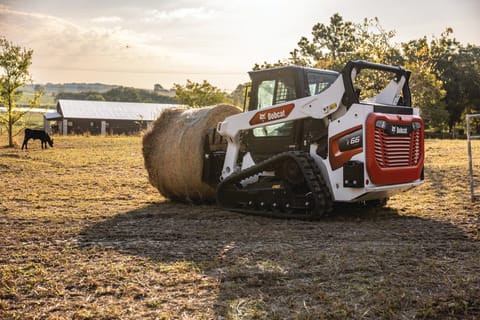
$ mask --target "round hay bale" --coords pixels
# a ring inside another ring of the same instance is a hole
[[[227,117],[240,112],[239,108],[229,105],[216,105],[218,106],[195,109],[188,109],[182,108],[165,110],[146,133],[143,137],[143,149],[144,163],[147,170],[150,183],[164,196],[173,200],[192,202],[209,202],[215,200],[215,189],[202,181],[203,157],[203,146],[207,129],[216,127],[218,122],[222,121]]]

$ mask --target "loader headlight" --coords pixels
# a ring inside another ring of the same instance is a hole
[[[386,129],[387,125],[386,121],[382,120],[377,120],[375,124],[376,127],[379,128],[383,129],[384,130]]]
[[[419,130],[421,127],[422,126],[420,122],[413,122],[412,124],[413,130]]]

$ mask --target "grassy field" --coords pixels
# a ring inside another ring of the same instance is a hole
[[[31,141],[29,151],[0,147],[0,319],[346,319],[480,319],[480,202],[470,202],[466,141],[426,141],[426,183],[419,188],[394,197],[381,209],[339,208],[334,216],[317,222],[271,219],[226,212],[214,206],[195,206],[169,202],[149,185],[143,163],[140,137],[54,137],[55,147],[41,151],[39,141]],[[474,157],[480,161],[480,147],[477,143]],[[1,136],[0,145],[7,144]]]

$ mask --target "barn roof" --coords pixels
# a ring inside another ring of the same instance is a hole
[[[134,103],[130,102],[116,102],[94,101],[70,100],[59,100],[57,104],[57,112],[67,119],[90,119],[113,120],[139,120],[152,121],[156,119],[162,110],[169,108],[181,107],[181,105],[173,104]]]

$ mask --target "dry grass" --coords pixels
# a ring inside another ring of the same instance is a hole
[[[476,319],[480,317],[480,202],[472,204],[468,190],[466,141],[427,141],[426,183],[417,189],[390,199],[386,208],[368,211],[346,207],[338,211],[334,217],[317,222],[266,219],[226,212],[212,206],[192,206],[167,202],[149,185],[142,158],[140,137],[55,137],[55,148],[43,150],[34,142],[29,150],[0,149],[0,319],[344,319]],[[480,151],[474,155],[480,161]]]

